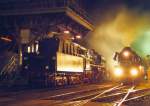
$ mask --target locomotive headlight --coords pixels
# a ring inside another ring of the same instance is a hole
[[[124,51],[123,54],[125,57],[129,57],[130,54],[129,51]]]
[[[138,74],[138,70],[136,68],[132,68],[134,69],[131,69],[130,74],[133,76],[137,76]]]
[[[114,75],[117,77],[121,77],[123,74],[123,70],[120,68],[116,68],[114,71]]]

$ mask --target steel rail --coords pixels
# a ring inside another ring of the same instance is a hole
[[[121,101],[116,103],[112,106],[121,106],[123,103],[127,98],[130,94],[131,93],[132,93],[135,87],[136,86],[131,86],[133,87],[129,88],[125,96],[121,99],[119,100]]]
[[[67,102],[60,105],[61,106],[67,104],[73,104],[70,106],[82,106],[93,100],[94,100],[99,97],[107,93],[120,88],[120,89],[124,86],[120,84],[121,85],[115,86],[102,92],[101,90],[100,93],[99,93],[95,96],[89,99],[78,101],[72,101],[70,100],[75,100],[75,98],[68,100],[71,102]],[[79,98],[78,96],[77,100]]]

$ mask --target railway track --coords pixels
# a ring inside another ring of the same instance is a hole
[[[16,94],[6,95],[8,98],[2,97],[1,98],[1,105],[5,106],[8,104],[14,104],[20,106],[22,105],[27,106],[150,106],[150,88],[146,87],[142,85],[138,86],[128,86],[118,85],[112,84],[114,85],[106,86],[99,86],[87,87],[83,89],[82,88],[76,89],[71,90],[69,89],[62,91],[58,92],[59,90],[58,91],[54,91],[48,92],[44,90],[44,93],[42,89],[42,91],[36,91],[36,92],[32,94],[31,93],[32,97],[30,97],[30,93],[29,93],[25,95],[22,91],[21,95],[20,92],[18,96],[14,95]],[[14,99],[15,97],[16,99],[16,100]]]
[[[83,92],[79,94],[76,94],[62,95],[49,98],[49,100],[57,100],[57,102],[52,103],[52,105],[57,106],[68,106],[66,105],[71,106],[81,106],[88,103],[89,102],[97,98],[98,97],[108,93],[108,92],[113,93],[113,91],[117,91],[116,92],[120,90],[118,89],[122,89],[126,87],[122,85],[116,85],[118,86],[108,87],[110,88],[101,89],[101,88],[94,91],[87,92]]]
[[[150,90],[149,88],[145,89],[134,89],[137,87],[133,86],[127,89],[126,90],[125,92],[123,89],[123,92],[118,92],[120,93],[114,92],[114,94],[110,94],[106,96],[106,95],[95,99],[95,101],[100,103],[104,103],[108,102],[112,104],[108,106],[125,106],[123,105],[128,106],[136,106],[132,104],[137,103],[138,99],[139,101],[143,98],[145,98],[145,96],[150,96]]]
[[[147,102],[145,100],[149,98],[150,100],[150,88],[146,88],[148,89],[133,90],[133,89],[129,92],[128,93],[128,97],[127,95],[126,99],[122,100],[122,102],[118,102],[120,103],[115,106],[121,106],[122,104],[128,106],[136,106],[134,105],[138,106],[141,106],[141,105],[144,106],[146,105],[144,105],[144,101]],[[139,102],[141,102],[141,104],[139,105]],[[142,103],[143,101],[143,105]]]
[[[136,87],[134,86],[127,86],[119,85],[117,86],[116,86],[104,89],[98,89],[94,91],[85,92],[78,94],[61,95],[54,98],[50,98],[52,101],[52,99],[55,100],[57,99],[59,101],[52,103],[52,105],[57,106],[91,106],[93,102],[97,104],[93,106],[124,106],[129,106],[138,100],[145,97],[145,96],[150,90],[150,89],[136,89]],[[132,106],[134,106],[133,104]]]
[[[120,102],[115,103],[114,106],[121,106],[126,99],[127,99],[131,92],[133,92],[133,89],[136,87],[132,86],[133,87],[129,88],[127,92],[123,98],[118,101]]]

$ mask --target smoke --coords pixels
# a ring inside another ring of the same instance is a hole
[[[94,48],[94,49],[105,57],[109,68],[113,67],[115,63],[113,60],[114,53],[117,51],[119,52],[123,47],[128,46],[133,46],[133,49],[137,50],[135,47],[136,42],[134,41],[137,40],[139,37],[141,40],[141,37],[145,31],[146,30],[149,28],[150,28],[150,19],[149,21],[150,16],[149,13],[144,13],[137,9],[129,9],[124,6],[122,6],[114,10],[111,10],[114,8],[111,8],[104,12],[100,15],[94,15],[96,16],[97,24],[94,32],[91,32],[86,39],[86,41],[88,44],[90,48]],[[142,42],[144,42],[143,40]],[[98,11],[97,12],[98,14]],[[150,46],[150,43],[149,44]]]

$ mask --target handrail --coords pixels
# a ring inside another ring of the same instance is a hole
[[[17,58],[14,54],[9,60],[8,62],[3,68],[0,74],[0,75],[4,75],[12,72],[14,68],[15,69],[17,65],[17,59],[16,61]]]

